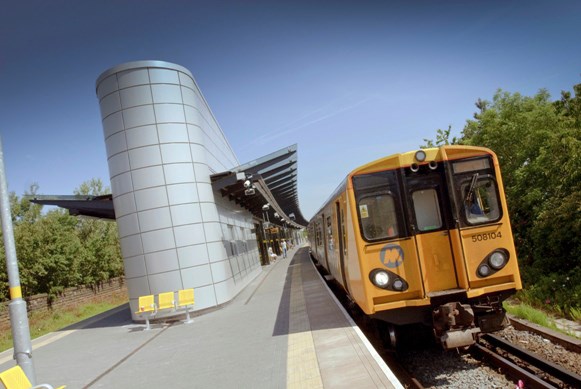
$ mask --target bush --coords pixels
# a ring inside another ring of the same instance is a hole
[[[581,269],[575,269],[566,274],[553,273],[536,279],[536,281],[516,295],[517,299],[534,307],[561,315],[574,320],[579,320],[581,311]]]

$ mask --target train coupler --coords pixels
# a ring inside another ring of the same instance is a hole
[[[456,302],[451,302],[440,306],[433,310],[432,314],[433,320],[434,333],[437,338],[445,349],[449,349],[469,346],[475,343],[476,335],[481,332],[480,328],[475,326],[474,321],[474,314],[472,309],[469,305]]]
[[[473,327],[473,328],[462,330],[454,330],[445,332],[442,336],[439,337],[439,340],[443,348],[447,350],[455,348],[466,347],[473,345],[476,341],[476,335],[481,332],[479,327]]]

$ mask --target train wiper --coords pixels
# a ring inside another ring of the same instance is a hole
[[[472,204],[473,200],[474,192],[479,173],[475,173],[472,177],[470,185],[467,194],[466,192],[465,203],[468,204]]]

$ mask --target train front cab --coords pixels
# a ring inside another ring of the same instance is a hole
[[[357,246],[361,274],[368,281],[350,285],[352,295],[359,296],[359,304],[365,312],[376,318],[397,325],[421,322],[432,325],[436,336],[445,349],[472,345],[477,332],[497,330],[505,319],[501,302],[521,287],[521,283],[498,162],[495,155],[487,149],[461,146],[446,146],[388,157],[364,166],[352,173],[348,192],[351,197],[355,234],[361,237]]]

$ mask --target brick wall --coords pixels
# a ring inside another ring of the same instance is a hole
[[[45,311],[55,309],[62,309],[88,303],[103,301],[114,294],[120,292],[127,295],[127,289],[123,277],[119,277],[103,283],[97,287],[83,286],[68,288],[65,291],[49,304],[48,296],[45,294],[40,294],[25,298],[28,312]],[[9,311],[8,305],[10,301],[0,303],[0,329],[8,328],[10,326]]]

